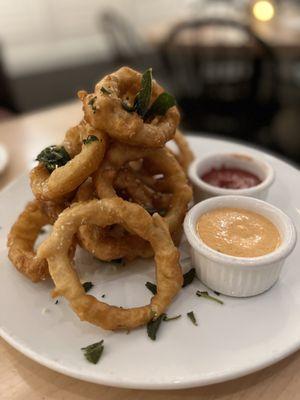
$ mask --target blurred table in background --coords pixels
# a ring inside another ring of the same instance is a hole
[[[81,120],[81,105],[79,101],[73,101],[64,105],[37,112],[28,114],[10,119],[4,122],[0,123],[0,143],[4,145],[7,149],[9,154],[9,163],[4,173],[0,175],[0,190],[19,175],[29,170],[41,149],[49,145],[61,142],[67,129]]]
[[[213,400],[271,400],[298,400],[300,391],[300,351],[286,359],[266,369],[239,379],[207,387],[174,391],[153,391],[118,389],[84,382],[62,375],[44,367],[27,358],[0,339],[0,400],[7,400],[97,400],[101,399],[110,400],[151,400],[158,399],[175,400],[190,399]],[[25,115],[0,124],[0,142],[7,146],[10,156],[10,162],[8,168],[4,174],[0,176],[0,187],[2,188],[30,168],[38,152],[47,145],[60,142],[66,130],[81,119],[81,107],[79,102],[73,102],[39,112]]]
[[[279,56],[284,56],[289,55],[293,57],[296,57],[300,55],[300,19],[299,19],[297,28],[289,29],[288,22],[284,23],[281,21],[273,21],[265,23],[254,20],[252,20],[249,26],[261,39],[274,49]],[[207,29],[203,34],[201,41],[204,44],[209,47],[210,45],[215,46],[218,40],[230,48],[239,47],[243,45],[243,36],[235,32],[231,32],[227,29],[223,29],[216,31],[213,29]],[[152,28],[148,29],[145,34],[146,37],[152,45],[159,46],[165,39],[173,28],[182,23],[187,22],[191,19],[191,15],[189,18],[183,18],[171,19],[167,23],[156,25]],[[192,44],[191,37],[182,37],[182,44],[188,45]],[[248,23],[248,21],[239,21],[244,23]],[[198,19],[202,19],[200,15]]]

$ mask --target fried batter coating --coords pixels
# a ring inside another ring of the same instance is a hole
[[[38,201],[32,201],[26,205],[25,209],[19,216],[17,220],[12,227],[8,236],[8,240],[7,245],[9,250],[8,255],[9,258],[17,270],[23,274],[33,282],[38,282],[47,278],[49,274],[47,262],[45,259],[37,257],[33,248],[37,238],[39,235],[42,227],[50,223],[50,220],[42,210]]]
[[[107,142],[106,133],[93,129],[88,123],[82,122],[77,126],[67,132],[67,139],[64,143],[68,143],[68,149],[72,148],[71,154],[76,154],[73,158],[63,166],[56,169],[50,174],[44,165],[41,163],[32,170],[30,174],[30,182],[33,193],[37,199],[44,200],[53,200],[60,199],[67,195],[80,186],[99,166],[104,156],[106,150]],[[82,140],[94,135],[98,139],[85,144]],[[77,155],[78,147],[78,138],[81,138],[81,151]],[[74,134],[74,142],[72,143],[71,138]]]
[[[162,147],[166,142],[174,137],[175,133],[180,117],[177,107],[173,106],[162,116],[156,116],[152,121],[144,121],[142,117],[135,112],[130,112],[125,109],[123,103],[128,101],[132,103],[141,86],[142,74],[128,67],[123,67],[115,72],[106,76],[96,85],[94,93],[89,94],[84,91],[77,92],[79,97],[83,103],[83,109],[86,121],[96,128],[101,130],[105,130],[111,137],[119,141],[132,145],[147,147]],[[152,104],[159,95],[164,92],[163,88],[154,81],[152,82],[152,94],[150,104]]]
[[[62,213],[54,225],[53,231],[49,238],[44,241],[38,250],[38,256],[47,259],[51,276],[55,283],[57,292],[68,300],[71,307],[81,319],[108,330],[127,329],[132,329],[145,324],[163,313],[169,305],[176,294],[180,291],[183,281],[181,268],[179,262],[179,253],[174,245],[166,225],[161,217],[157,213],[152,216],[141,207],[133,203],[127,202],[119,198],[93,200],[83,203],[76,203]],[[157,289],[157,294],[152,297],[149,305],[127,309],[109,305],[98,300],[94,297],[85,293],[80,281],[71,261],[68,256],[68,250],[71,245],[73,236],[82,224],[95,224],[101,227],[116,224],[120,224],[150,243],[155,254]]]
[[[120,235],[118,231],[118,235],[114,235],[110,228],[101,228],[95,225],[86,225],[88,224],[80,226],[77,233],[77,237],[80,245],[94,256],[103,261],[109,261],[121,258],[130,261],[138,257],[148,258],[153,256],[153,252],[149,243],[145,241],[135,234],[131,234],[123,229]],[[75,201],[81,202],[93,199],[96,197],[94,187],[92,181],[86,181],[79,189],[76,196]]]
[[[118,142],[111,144],[106,154],[104,160],[94,176],[94,182],[96,189],[99,198],[111,198],[117,196],[114,186],[114,182],[121,167],[131,161],[138,160],[142,158],[147,160],[157,170],[164,176],[161,192],[167,192],[172,193],[172,203],[164,218],[171,233],[177,230],[179,225],[181,225],[186,212],[188,204],[192,196],[192,191],[187,182],[185,174],[175,158],[167,148],[153,149],[130,146]]]
[[[194,155],[190,148],[188,143],[185,137],[180,130],[177,129],[175,134],[174,139],[173,139],[177,146],[179,151],[175,156],[177,160],[187,174],[188,167],[194,159]]]

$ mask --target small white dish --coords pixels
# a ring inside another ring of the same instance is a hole
[[[4,171],[8,163],[8,153],[6,149],[3,145],[0,144],[0,174]]]
[[[189,178],[193,185],[195,203],[199,202],[210,197],[224,195],[240,195],[254,197],[261,199],[266,199],[270,187],[274,181],[275,177],[275,173],[273,167],[267,162],[261,158],[246,153],[218,152],[216,153],[212,153],[203,158],[198,158],[194,160],[190,167],[188,172]],[[262,182],[257,185],[249,188],[241,189],[230,189],[214,186],[201,179],[202,176],[213,168],[219,169],[223,167],[230,168],[237,168],[256,175]]]
[[[212,289],[223,294],[238,297],[245,297],[257,295],[267,290],[275,284],[279,277],[281,269],[286,258],[290,254],[294,248],[296,243],[296,232],[291,219],[278,208],[264,201],[244,196],[222,196],[209,199],[195,205],[188,213],[184,222],[184,231],[191,248],[191,253],[193,264],[196,269],[197,276],[203,283]],[[198,220],[201,215],[211,210],[222,207],[231,207],[244,209],[252,211],[262,215],[271,221],[277,228],[280,234],[282,242],[279,247],[272,252],[262,256],[256,257],[236,257],[220,253],[206,245],[201,239],[196,231],[196,225]]]

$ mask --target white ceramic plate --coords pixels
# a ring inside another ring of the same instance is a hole
[[[8,161],[8,154],[6,148],[2,145],[0,143],[0,174],[4,171],[7,165]]]
[[[133,331],[129,334],[106,332],[87,323],[80,322],[61,298],[56,306],[50,297],[51,281],[33,285],[13,268],[7,258],[5,244],[8,231],[27,200],[31,198],[27,178],[22,177],[0,195],[0,224],[2,228],[0,238],[0,334],[6,341],[32,359],[59,372],[81,379],[108,385],[132,388],[167,389],[186,388],[214,383],[238,377],[272,364],[300,348],[300,265],[300,242],[287,261],[279,282],[268,292],[252,298],[240,299],[221,296],[226,304],[222,306],[195,296],[196,289],[203,289],[203,285],[196,281],[182,291],[168,310],[168,315],[183,314],[180,320],[162,323],[156,342],[149,339],[144,328]],[[76,254],[82,279],[91,281],[96,285],[90,292],[99,298],[106,293],[106,301],[115,305],[132,306],[148,303],[151,295],[144,285],[145,281],[154,281],[153,262],[138,261],[127,267],[102,264],[81,251]],[[196,155],[200,156],[212,151],[241,150],[264,156],[276,169],[276,181],[270,192],[269,201],[284,210],[293,220],[299,232],[300,222],[300,174],[295,168],[271,156],[228,142],[212,139],[190,137],[190,143]],[[101,339],[105,340],[105,350],[98,365],[88,363],[79,349]],[[199,323],[197,328],[187,319],[186,313],[192,310],[195,314]],[[186,243],[182,247],[182,257],[186,259]],[[185,270],[189,267],[189,261],[185,260]]]

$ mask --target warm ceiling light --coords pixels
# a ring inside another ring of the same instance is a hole
[[[253,9],[253,14],[256,19],[260,21],[265,21],[263,22],[269,21],[274,17],[275,11],[273,4],[269,1],[263,0],[259,0],[254,4]]]

